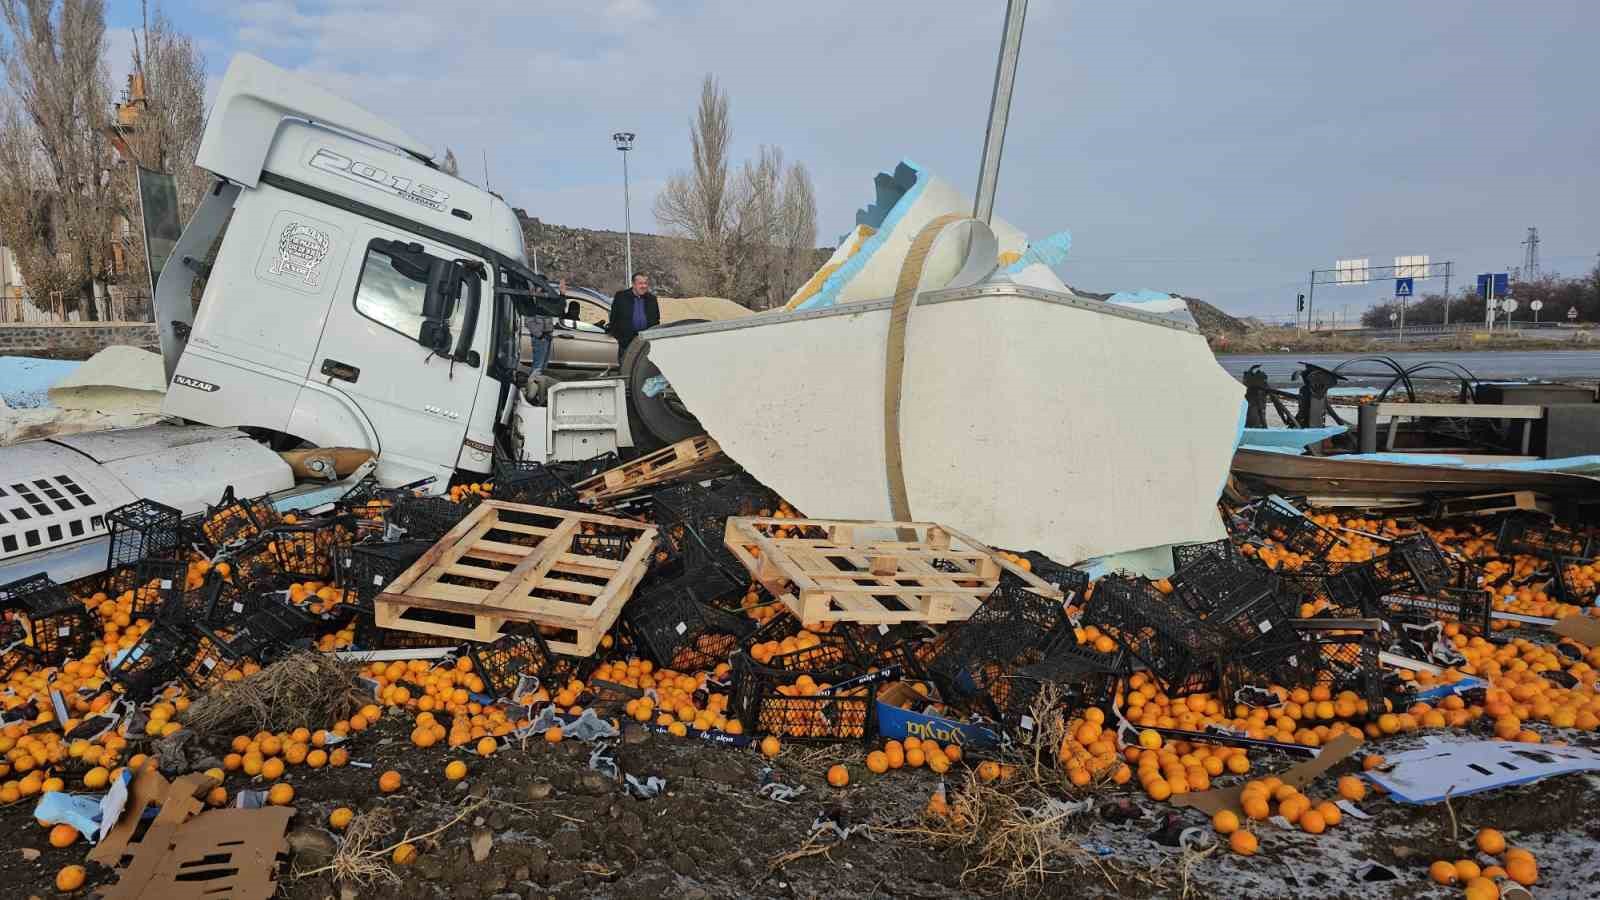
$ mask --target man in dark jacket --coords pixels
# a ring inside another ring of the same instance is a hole
[[[660,321],[659,306],[656,296],[649,291],[649,277],[640,271],[632,275],[632,287],[618,292],[614,295],[606,330],[615,337],[618,343],[618,361],[638,332],[657,325]]]

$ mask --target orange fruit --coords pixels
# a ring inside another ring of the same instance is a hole
[[[1338,792],[1342,798],[1352,801],[1361,801],[1366,795],[1366,785],[1362,779],[1354,775],[1344,775],[1338,781]]]
[[[268,781],[275,781],[283,775],[285,768],[284,760],[278,757],[272,757],[264,761],[260,771],[261,777]]]
[[[1337,826],[1342,820],[1342,810],[1332,801],[1325,800],[1317,804],[1314,808],[1322,817],[1327,827]]]
[[[306,756],[305,763],[309,767],[315,769],[323,767],[328,761],[329,755],[327,751],[319,748],[309,751]]]
[[[781,750],[781,743],[776,736],[768,735],[761,740],[760,748],[761,753],[768,758],[773,758],[777,756]]]
[[[1507,874],[1512,880],[1525,887],[1534,885],[1538,879],[1538,870],[1536,862],[1530,857],[1523,856],[1513,858],[1507,857],[1504,867]]]
[[[294,795],[294,790],[292,786],[286,783],[279,782],[272,785],[268,792],[268,803],[277,806],[285,806],[292,802]]]
[[[1450,861],[1437,860],[1430,864],[1429,871],[1430,878],[1438,884],[1447,886],[1456,884],[1457,876],[1455,867]]]
[[[1242,810],[1249,819],[1259,821],[1267,819],[1270,815],[1270,807],[1264,796],[1258,794],[1244,798],[1242,802]]]
[[[1462,859],[1454,862],[1453,865],[1456,871],[1458,881],[1464,883],[1481,875],[1481,869],[1475,861],[1467,859]]]
[[[50,829],[48,840],[51,846],[57,848],[64,848],[69,846],[78,839],[78,831],[72,826],[61,822]]]
[[[1238,815],[1232,811],[1224,809],[1217,812],[1212,818],[1212,824],[1217,833],[1226,835],[1231,834],[1239,829],[1240,823]]]
[[[871,751],[866,758],[866,765],[869,771],[875,774],[883,774],[889,769],[887,755],[882,751]]]
[[[330,814],[329,819],[329,825],[333,830],[341,831],[345,829],[354,817],[354,812],[347,807],[336,807]]]
[[[476,746],[476,752],[481,756],[487,757],[493,754],[496,750],[498,745],[496,740],[492,737],[485,736],[479,740]],[[547,731],[546,740],[551,740]]]
[[[1475,840],[1476,845],[1479,850],[1490,855],[1497,856],[1506,850],[1506,844],[1503,834],[1495,828],[1485,828],[1478,831]]]
[[[1231,834],[1229,840],[1229,846],[1235,853],[1246,856],[1254,855],[1258,848],[1258,841],[1252,833],[1241,828]]]
[[[564,734],[561,726],[552,726],[544,733],[544,738],[547,743],[554,744],[560,743],[563,739]]]
[[[225,788],[219,785],[211,789],[207,794],[206,801],[210,806],[219,808],[225,805],[227,801],[227,793]]]
[[[72,892],[82,887],[86,879],[86,869],[80,865],[69,865],[58,871],[55,880],[56,889],[63,892]]]
[[[468,773],[468,769],[465,763],[459,760],[454,760],[447,764],[444,771],[445,777],[450,781],[458,781],[464,778]]]
[[[905,753],[906,764],[913,768],[918,768],[924,765],[926,761],[926,755],[920,745],[908,748]]]
[[[417,848],[409,842],[404,842],[395,847],[392,856],[392,860],[394,864],[403,866],[408,865],[414,862],[418,854]]]
[[[400,773],[393,770],[388,770],[381,774],[378,782],[379,788],[382,793],[392,793],[400,788],[402,781]]]
[[[1169,799],[1172,793],[1172,789],[1169,783],[1157,777],[1146,786],[1147,794],[1155,801],[1163,801]]]
[[[1465,900],[1498,900],[1500,893],[1499,887],[1490,879],[1480,875],[1469,880],[1464,886],[1465,890],[1464,894]]]
[[[848,785],[849,781],[849,776],[848,769],[842,765],[836,764],[829,768],[827,772],[827,780],[830,785],[836,788],[842,788]]]
[[[1326,828],[1326,821],[1320,812],[1315,809],[1307,809],[1300,814],[1298,823],[1302,830],[1311,834],[1322,834]]]

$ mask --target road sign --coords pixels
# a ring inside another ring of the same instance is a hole
[[[1518,307],[1517,301],[1513,299],[1506,299],[1501,302],[1501,306],[1502,310],[1509,314],[1515,311]]]
[[[1479,297],[1485,299],[1504,297],[1508,292],[1509,281],[1507,273],[1482,273],[1477,276],[1477,292]]]
[[[1396,298],[1408,298],[1413,296],[1413,286],[1414,282],[1412,277],[1395,278],[1395,290],[1394,294]]]
[[[1389,320],[1393,323],[1397,321],[1399,317],[1397,313],[1389,313]]]
[[[1570,307],[1566,315],[1569,320],[1574,320],[1577,318],[1578,312],[1575,307]]]
[[[1529,305],[1530,309],[1537,312],[1543,308],[1543,303],[1539,300],[1534,300]]]

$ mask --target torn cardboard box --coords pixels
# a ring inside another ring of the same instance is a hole
[[[1320,776],[1354,752],[1361,742],[1349,735],[1342,735],[1325,744],[1317,756],[1291,767],[1279,776],[1283,783],[1298,789]],[[1172,796],[1172,804],[1195,808],[1211,816],[1224,809],[1241,812],[1242,781],[1239,785],[1197,793],[1188,793]]]
[[[287,855],[286,829],[295,810],[283,806],[251,810],[229,809],[204,811],[202,796],[218,783],[205,774],[189,774],[170,783],[157,772],[157,761],[152,759],[134,776],[122,814],[87,858],[116,869],[117,881],[100,894],[110,900],[135,900],[139,898],[186,900],[225,896],[239,900],[272,897],[277,891],[276,873],[279,857]],[[154,819],[139,834],[146,808],[159,807]]]

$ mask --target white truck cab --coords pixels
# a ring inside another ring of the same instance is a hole
[[[519,366],[518,313],[560,314],[562,303],[546,281],[527,268],[520,224],[504,200],[431,166],[429,149],[367,113],[254,57],[240,56],[229,66],[196,161],[222,179],[204,204],[231,207],[231,215],[202,209],[182,242],[208,248],[217,230],[204,225],[226,219],[226,231],[191,325],[182,314],[198,266],[185,247],[158,287],[158,320],[165,357],[177,356],[163,412],[215,426],[237,426],[315,446],[367,448],[378,455],[378,478],[390,484],[432,475],[445,483],[454,469],[490,472],[498,425],[508,423]]]
[[[169,386],[162,406],[170,424],[35,441],[0,450],[0,583],[42,571],[63,582],[105,567],[106,512],[127,501],[148,497],[192,514],[233,485],[241,497],[270,492],[280,506],[301,504],[313,492],[275,451],[312,447],[365,449],[374,453],[378,481],[390,486],[425,480],[440,492],[459,474],[490,473],[496,452],[516,460],[584,459],[632,445],[627,380],[610,369],[540,377],[529,392],[533,354],[524,354],[528,318],[558,319],[567,311],[559,291],[527,266],[520,223],[503,199],[437,169],[427,146],[363,109],[256,57],[241,54],[231,62],[209,116],[195,163],[218,179],[194,212],[156,286],[155,317]],[[205,278],[197,307],[192,293]]]

